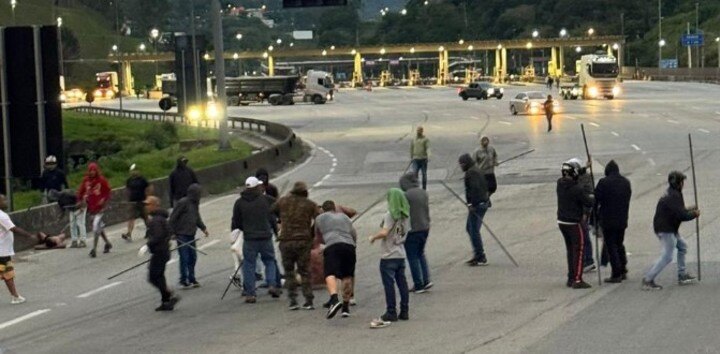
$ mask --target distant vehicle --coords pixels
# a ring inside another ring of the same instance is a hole
[[[62,103],[83,101],[85,99],[86,93],[82,90],[78,88],[75,88],[70,90],[62,92],[60,95],[60,100]]]
[[[297,102],[311,102],[315,104],[323,104],[334,98],[334,85],[332,76],[328,73],[323,71],[309,70],[305,77],[292,76],[253,77],[247,76],[233,78],[231,77],[226,78],[226,93],[229,105],[248,105],[252,103],[260,103],[266,101],[272,105],[291,105]]]
[[[576,69],[579,85],[582,89],[582,99],[591,99],[603,97],[611,100],[621,94],[621,90],[618,78],[619,73],[619,69],[616,57],[603,54],[590,54],[588,55],[583,55],[580,60],[576,61]]]
[[[570,99],[574,100],[581,96],[582,92],[582,89],[579,84],[576,84],[572,85],[564,85],[560,87],[560,95],[563,99],[567,100]]]
[[[93,96],[97,99],[111,99],[116,97],[118,93],[117,89],[118,87],[118,76],[116,72],[101,72],[96,74],[96,87],[93,92]]]
[[[518,93],[515,97],[510,100],[509,105],[510,111],[512,115],[523,114],[527,114],[534,115],[544,113],[544,103],[548,97],[545,93],[537,91],[530,91],[528,92],[524,92]],[[555,113],[559,112],[560,107],[558,101],[554,99],[553,104]]]
[[[487,99],[493,97],[498,99],[502,99],[504,92],[503,88],[496,87],[489,83],[483,82],[478,83],[471,83],[466,87],[458,89],[458,94],[464,101],[470,98],[483,99]]]

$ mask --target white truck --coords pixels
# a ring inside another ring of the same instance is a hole
[[[583,99],[593,99],[603,97],[609,99],[613,99],[621,94],[621,89],[619,79],[618,81],[619,69],[617,59],[613,56],[602,54],[590,54],[588,55],[583,55],[580,60],[576,61],[576,69],[579,87],[581,88],[581,95]]]
[[[272,105],[291,105],[297,102],[311,102],[315,104],[323,104],[333,99],[334,93],[334,85],[332,76],[328,73],[323,71],[309,70],[305,77],[294,76],[251,77],[247,76],[226,78],[226,92],[228,99],[228,105],[247,105],[251,103],[259,103],[266,101]],[[212,78],[210,94],[215,95],[215,82]]]

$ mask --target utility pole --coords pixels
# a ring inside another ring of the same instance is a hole
[[[119,95],[119,103],[120,117],[123,117],[123,102],[124,80],[123,60],[122,50],[120,45],[121,41],[121,34],[119,22],[119,0],[115,0],[116,29],[116,41],[118,58],[119,78],[119,89],[118,87]]]
[[[217,93],[217,98],[215,105],[219,114],[219,150],[226,150],[230,149],[228,129],[227,102],[225,82],[225,64],[223,42],[223,35],[221,11],[219,0],[212,0],[211,10],[213,14],[212,16],[213,24],[213,35],[215,54],[215,70]]]
[[[688,45],[687,49],[688,53],[688,68],[690,69],[693,67],[692,62],[692,50],[691,46]],[[690,35],[690,22],[687,22],[687,34]]]
[[[195,0],[190,0],[191,10],[191,39],[193,64],[193,78],[195,94],[195,98],[198,102],[202,102],[200,93],[199,72],[199,52],[197,48],[196,37],[195,8]]]
[[[699,1],[696,1],[695,5],[696,23],[695,31],[696,35],[700,35],[699,24]],[[698,62],[697,66],[695,67],[704,67],[704,61],[702,57],[701,59],[700,50],[701,50],[700,46],[696,46],[696,55]],[[704,42],[703,45],[704,47]]]
[[[662,47],[661,43],[662,39],[662,17],[661,0],[658,0],[658,8],[659,22],[658,41],[657,46],[658,44],[658,72],[660,72],[662,68]]]
[[[2,135],[4,170],[4,175],[0,177],[4,181],[5,192],[9,206],[9,210],[13,211],[13,188],[12,179],[11,152],[9,126],[8,97],[6,70],[6,55],[5,51],[0,51],[0,104],[2,124]],[[5,31],[0,31],[0,48],[4,48],[5,40]]]

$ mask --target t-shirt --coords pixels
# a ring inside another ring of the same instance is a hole
[[[356,232],[349,217],[343,213],[335,212],[325,212],[317,217],[315,221],[316,230],[319,231],[323,238],[323,242],[326,247],[336,244],[343,243],[355,246],[356,244]]]
[[[0,257],[6,257],[15,255],[13,246],[14,242],[14,235],[11,229],[15,227],[8,214],[0,210]]]
[[[406,255],[404,245],[407,233],[410,231],[410,225],[409,218],[405,218],[394,221],[390,212],[387,212],[384,217],[381,227],[389,229],[388,236],[382,240],[381,246],[382,254],[381,259],[405,259]]]
[[[129,193],[129,201],[134,202],[140,202],[145,200],[146,196],[146,190],[149,185],[148,181],[144,177],[140,176],[130,177],[126,183],[126,187]]]

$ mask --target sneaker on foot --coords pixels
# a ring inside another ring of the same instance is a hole
[[[428,282],[427,284],[426,282],[424,289],[427,290],[431,289],[434,285],[432,282]]]
[[[245,299],[245,303],[252,304],[256,303],[257,301],[255,296],[247,296]]]
[[[79,248],[86,248],[87,246],[86,242],[82,240],[80,241],[79,242]]]
[[[488,264],[488,262],[485,256],[484,255],[482,256],[477,258],[476,260],[479,266],[484,266]]]
[[[113,247],[112,244],[108,243],[106,243],[104,247],[104,249],[103,253],[109,253],[112,247]]]
[[[342,319],[343,318],[347,318],[351,316],[349,310],[347,311],[343,310],[341,314]]]
[[[412,287],[414,288],[410,289],[410,292],[413,292],[417,294],[425,293],[427,290],[423,287]]]
[[[623,277],[619,276],[617,277],[611,277],[604,279],[604,282],[607,283],[621,283],[623,279],[621,278]]]
[[[349,301],[350,306],[356,306],[357,304],[357,303],[354,297],[351,297],[351,299]]]
[[[312,301],[307,301],[302,305],[302,309],[307,310],[313,310],[315,309]]]
[[[591,285],[581,280],[581,281],[574,282],[571,287],[574,289],[588,289],[592,287]]]
[[[658,285],[654,281],[646,281],[643,277],[642,284],[642,290],[647,290],[645,291],[653,290],[651,291],[658,290],[662,290],[662,286]]]
[[[583,272],[586,273],[592,272],[596,271],[597,268],[595,264],[591,264],[584,266]]]
[[[173,295],[168,302],[168,303],[174,307],[181,299],[181,297],[177,295]]]
[[[386,313],[379,318],[382,320],[388,322],[394,322],[398,321],[398,317],[396,314]]]
[[[686,273],[678,276],[678,284],[681,285],[686,285],[692,283],[696,278],[687,273]]]
[[[197,288],[201,287],[201,284],[200,283],[196,281],[192,281],[191,283],[190,281],[190,286],[193,288]]]
[[[11,304],[15,305],[25,303],[26,301],[26,299],[20,295],[16,297],[12,297],[11,302]]]
[[[339,300],[333,299],[330,304],[328,311],[325,318],[329,319],[333,318],[341,308],[342,304],[338,301]]]
[[[178,285],[179,288],[184,289],[190,289],[192,287],[190,283],[186,281],[180,281]]]
[[[289,304],[288,309],[292,311],[300,309],[299,308],[299,306],[296,300],[295,299],[291,299]]]
[[[400,320],[406,321],[409,320],[409,312],[407,311],[401,311],[398,317],[399,321]]]
[[[155,311],[161,312],[162,311],[173,311],[175,307],[168,302],[163,302],[160,306],[155,309]]]
[[[391,322],[382,320],[380,317],[379,319],[375,319],[371,321],[370,326],[370,328],[376,329],[377,328],[383,328],[388,326],[392,323]]]
[[[279,298],[281,294],[281,293],[278,289],[274,287],[270,287],[268,291],[272,298]]]
[[[332,301],[331,300],[330,298],[327,302],[323,303],[323,308],[328,309],[330,306]]]
[[[76,241],[72,241],[71,246],[70,244],[70,248],[78,248],[78,242]]]
[[[344,318],[350,317],[349,303],[345,302],[342,305],[342,309],[341,316]]]
[[[96,258],[96,250],[94,249],[90,251],[89,256],[92,258]]]
[[[125,233],[121,235],[121,238],[128,242],[132,242],[132,238],[131,234],[127,233]]]

